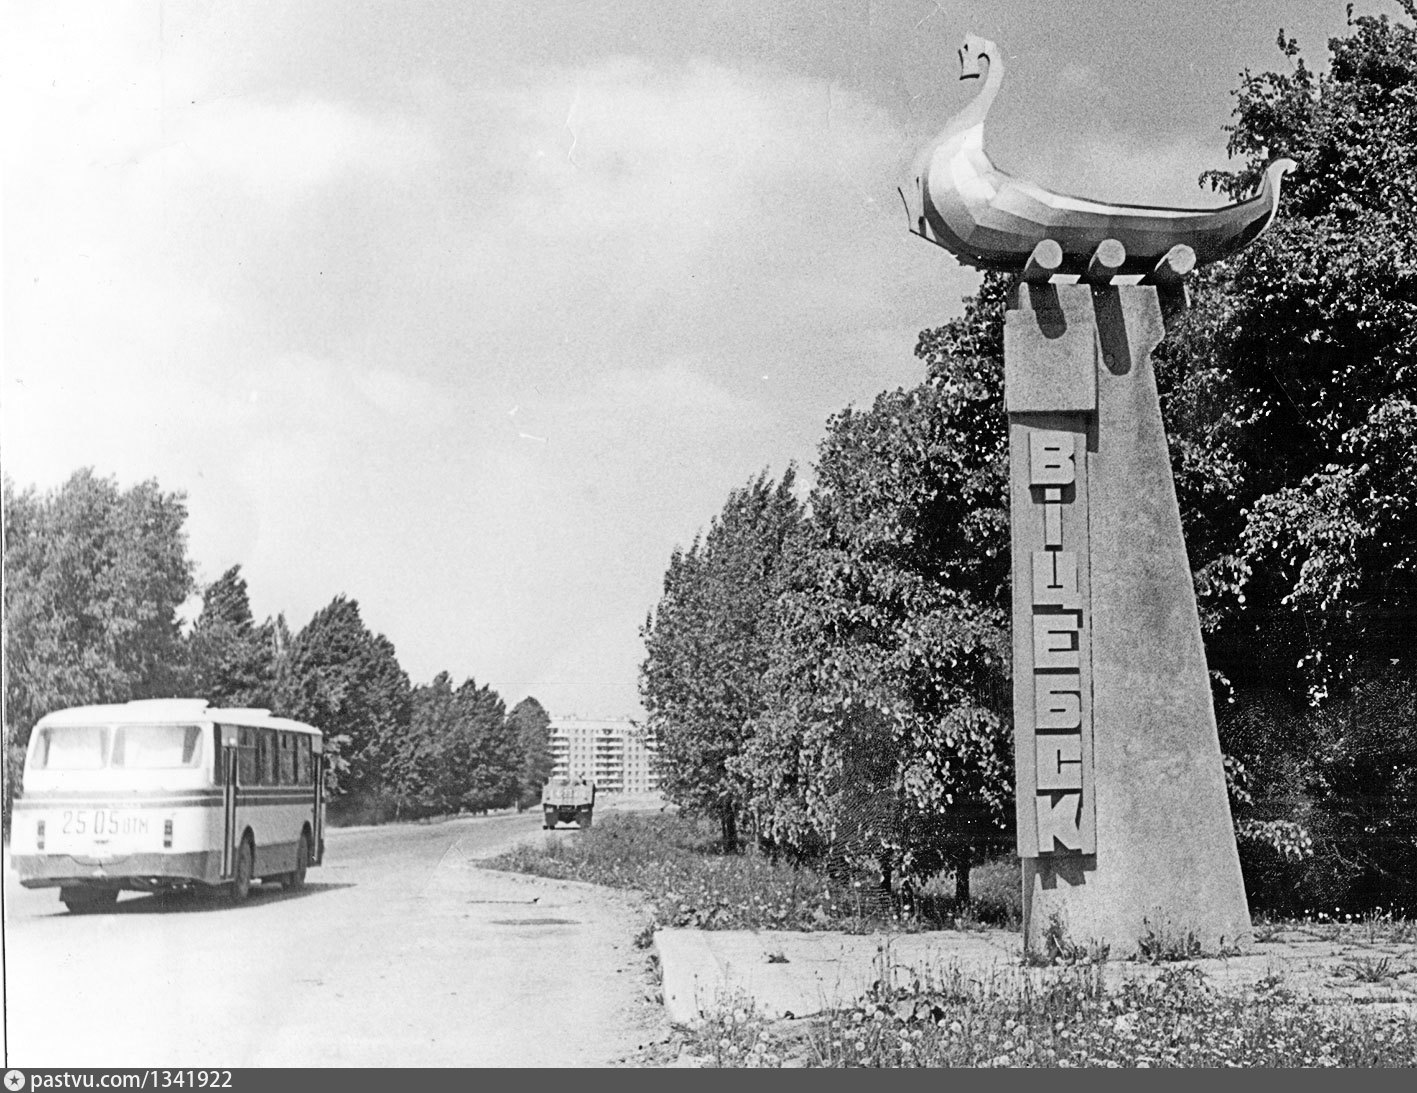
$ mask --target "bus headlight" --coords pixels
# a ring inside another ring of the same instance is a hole
[[[164,821],[163,836],[163,845],[164,849],[171,849],[173,841],[173,820],[169,818]]]
[[[39,819],[36,825],[36,844],[37,850],[43,851],[45,848],[45,835],[46,827],[44,819]]]

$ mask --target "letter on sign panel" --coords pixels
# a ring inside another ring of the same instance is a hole
[[[1081,703],[1081,681],[1079,673],[1064,673],[1055,675],[1040,674],[1035,677],[1036,714],[1035,727],[1039,730],[1079,730],[1082,724]]]
[[[1075,482],[1075,460],[1076,434],[1071,432],[1036,429],[1029,433],[1030,453],[1030,481],[1032,486],[1065,486]]]
[[[1076,613],[1067,612],[1060,614],[1041,614],[1033,616],[1034,642],[1034,670],[1060,669],[1076,671],[1080,669],[1079,642],[1080,618]]]
[[[1078,586],[1078,563],[1077,554],[1071,551],[1043,550],[1033,552],[1033,604],[1038,605],[1053,605],[1077,610],[1080,606]]]
[[[1038,847],[1041,852],[1050,853],[1055,851],[1055,840],[1068,850],[1081,850],[1082,842],[1078,823],[1082,796],[1080,791],[1053,795],[1040,794],[1035,798],[1037,819]]]
[[[1042,791],[1082,790],[1082,740],[1079,734],[1036,735],[1036,756],[1037,788]]]

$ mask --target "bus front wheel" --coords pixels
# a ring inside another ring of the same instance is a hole
[[[237,857],[234,876],[228,891],[229,902],[238,903],[245,901],[249,897],[254,868],[254,848],[251,839],[247,838],[242,841]]]

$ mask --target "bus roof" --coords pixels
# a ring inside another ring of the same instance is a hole
[[[99,722],[110,724],[133,723],[206,721],[252,727],[263,727],[322,736],[320,730],[305,723],[273,715],[268,709],[245,707],[213,707],[204,699],[196,698],[137,699],[124,703],[73,707],[54,711],[41,718],[37,725],[61,726]]]

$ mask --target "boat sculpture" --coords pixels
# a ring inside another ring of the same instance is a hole
[[[912,175],[916,209],[905,199],[912,232],[952,252],[963,263],[981,269],[1019,272],[1032,280],[1111,281],[1118,278],[1155,284],[1180,279],[1194,267],[1224,259],[1252,241],[1269,225],[1277,209],[1283,175],[1296,167],[1292,160],[1278,157],[1267,166],[1259,192],[1243,201],[1211,211],[1108,203],[1053,192],[997,169],[984,150],[984,121],[1003,81],[1003,67],[996,44],[969,34],[960,49],[961,80],[985,78],[979,94],[921,152]]]

